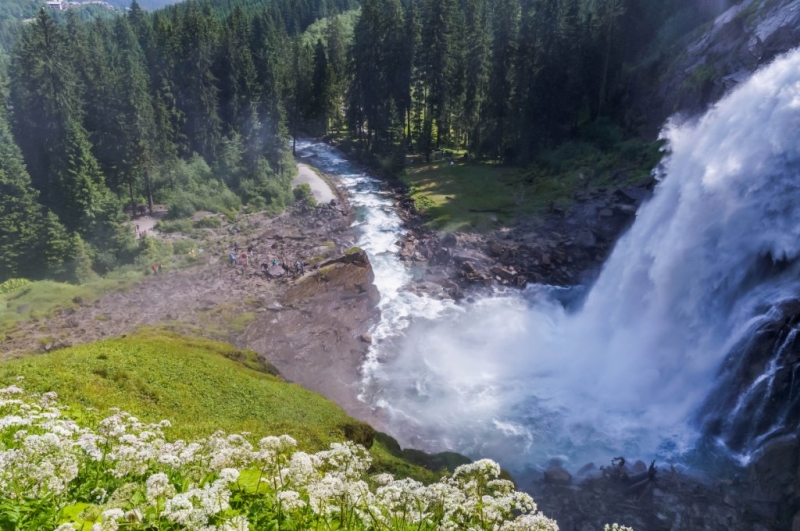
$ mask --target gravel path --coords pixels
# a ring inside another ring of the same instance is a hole
[[[310,185],[312,192],[318,203],[329,203],[331,200],[336,199],[336,195],[327,182],[317,174],[306,164],[298,163],[298,175],[291,183],[293,188],[301,184],[306,183]]]

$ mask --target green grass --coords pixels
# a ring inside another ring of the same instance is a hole
[[[554,206],[569,207],[573,202],[575,193],[601,188],[635,186],[649,179],[651,171],[661,158],[660,143],[649,143],[638,140],[624,140],[615,137],[607,126],[601,125],[587,131],[586,136],[594,135],[592,142],[569,142],[542,154],[534,164],[523,169],[494,164],[457,162],[452,168],[448,161],[410,165],[401,176],[416,206],[428,219],[427,224],[432,228],[445,231],[466,230],[483,231],[495,228],[498,223],[510,223],[517,217],[536,215]]]
[[[12,291],[0,294],[0,337],[13,330],[18,323],[50,317],[59,310],[78,306],[78,304],[92,301],[107,293],[126,289],[134,283],[144,277],[144,273],[131,268],[113,273],[104,278],[86,284],[78,285],[49,281],[41,281],[31,282]]]
[[[272,367],[252,351],[240,350],[228,344],[152,329],[122,338],[102,341],[61,350],[50,354],[0,362],[0,386],[15,384],[23,386],[27,392],[57,391],[61,403],[69,406],[71,416],[90,421],[108,416],[110,407],[118,407],[148,422],[169,419],[173,427],[167,431],[167,437],[190,439],[206,436],[218,430],[229,432],[249,432],[254,440],[267,435],[287,434],[297,439],[299,448],[306,451],[316,451],[327,448],[330,443],[349,439],[369,445],[375,433],[371,427],[350,417],[331,401],[298,385],[283,381]],[[385,471],[427,482],[436,480],[440,475],[406,459],[383,436],[376,438],[371,450],[376,471]],[[439,459],[433,461],[437,471],[443,461]],[[17,376],[24,376],[23,382],[17,382]]]
[[[496,165],[459,163],[451,168],[448,162],[415,164],[408,168],[401,178],[409,188],[410,194],[418,209],[429,219],[429,223],[432,227],[443,230],[481,230],[491,228],[493,216],[500,220],[507,220],[514,215],[517,205],[515,201],[515,192],[522,182],[519,170]]]

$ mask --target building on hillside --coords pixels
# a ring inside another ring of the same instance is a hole
[[[66,9],[67,5],[61,0],[48,0],[47,2],[47,6],[49,9],[58,10],[60,11]]]

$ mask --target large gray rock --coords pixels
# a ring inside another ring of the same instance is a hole
[[[567,485],[571,483],[572,478],[571,474],[562,468],[557,466],[552,466],[544,472],[544,481],[548,483],[564,485]]]

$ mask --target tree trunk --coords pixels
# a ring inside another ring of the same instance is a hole
[[[128,185],[129,183],[129,189],[131,202],[131,206],[132,218],[135,218],[137,214],[136,204],[135,202],[133,188],[133,181],[129,179]]]
[[[153,202],[154,204],[153,198],[151,182],[151,178],[149,172],[145,170],[145,179],[147,191],[148,207],[150,215],[153,216]]]

